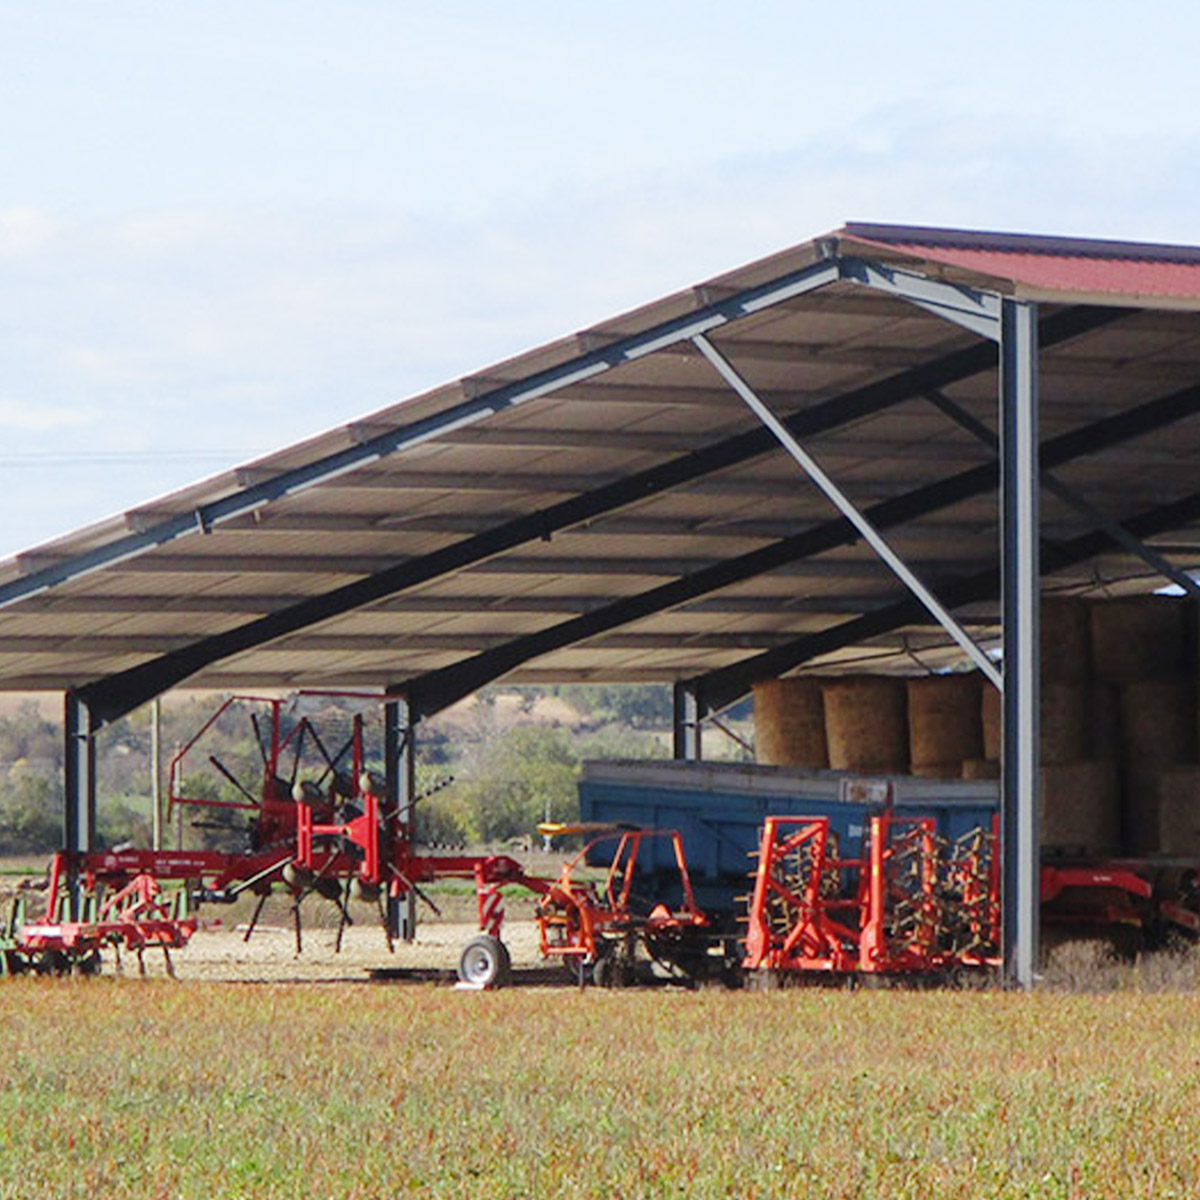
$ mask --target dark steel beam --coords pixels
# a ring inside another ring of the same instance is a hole
[[[471,424],[553,393],[686,340],[829,285],[841,278],[842,264],[833,258],[819,261],[781,277],[698,307],[693,311],[644,330],[612,341],[520,380],[478,385],[477,393],[437,413],[385,431],[306,464],[260,478],[194,510],[178,514],[80,553],[50,562],[0,586],[0,607],[111,565],[183,537],[210,532],[218,524],[314,486],[334,480],[382,458],[425,443],[450,429]]]
[[[774,649],[696,678],[701,717],[717,713],[747,696],[756,682],[776,678],[822,656],[914,624],[923,617],[923,606],[908,596],[875,611],[797,640],[789,646]],[[1043,575],[1064,570],[1098,556],[1112,545],[1111,535],[1101,528],[1053,545],[1042,543],[1040,565]],[[1121,521],[1134,535],[1147,537],[1173,530],[1200,517],[1200,491]],[[942,600],[953,607],[994,600],[1000,596],[1000,571],[995,569],[937,583]]]
[[[534,658],[577,643],[731,585],[853,542],[860,536],[856,526],[844,518],[834,519],[796,536],[722,562],[532,634],[453,665],[421,675],[407,682],[411,701],[422,716],[431,715]],[[1048,469],[1200,412],[1200,384],[1050,440],[1041,447],[1041,467]],[[990,491],[999,481],[999,463],[992,461],[903,496],[868,508],[864,515],[877,529],[885,529]]]
[[[484,561],[507,550],[769,452],[776,445],[768,431],[757,428],[570,499],[422,557],[408,561],[271,614],[88,686],[89,699],[100,722],[115,720],[214,663],[428,581]],[[796,436],[810,436],[833,429],[948,384],[979,374],[997,365],[997,346],[983,341],[914,369],[841,395],[790,417],[785,424]],[[1129,310],[1080,307],[1066,310],[1045,320],[1042,335],[1043,345],[1066,341],[1127,316]]]

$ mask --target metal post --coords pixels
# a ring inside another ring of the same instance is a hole
[[[675,683],[673,690],[673,757],[680,761],[700,761],[702,757],[702,727],[699,715],[698,690],[694,681],[683,681]]]
[[[1040,778],[1039,763],[1040,572],[1039,567],[1038,358],[1036,305],[1005,299],[1002,305],[1000,375],[1003,671],[1002,835],[1003,953],[1005,975],[1009,984],[1026,989],[1033,986],[1038,959]]]
[[[390,695],[385,707],[385,769],[388,793],[396,805],[400,821],[411,829],[414,816],[415,778],[415,737],[416,721],[412,716],[407,695]],[[415,938],[416,928],[415,894],[410,890],[401,896],[392,896],[389,889],[387,915],[390,936],[408,942]]]
[[[79,916],[79,902],[76,885],[78,873],[77,855],[94,849],[96,818],[95,757],[93,722],[90,708],[73,692],[67,692],[65,699],[64,730],[64,848],[69,853],[68,882],[72,918]]]
[[[152,849],[158,851],[163,849],[163,826],[161,764],[161,735],[162,719],[161,698],[155,697],[151,707],[151,748],[150,753],[152,816]]]

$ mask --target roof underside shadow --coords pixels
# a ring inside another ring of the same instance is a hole
[[[0,688],[79,690],[101,720],[114,718],[170,687],[403,686],[418,712],[433,712],[490,680],[699,680],[710,711],[737,699],[756,678],[809,664],[941,665],[959,655],[716,375],[687,339],[698,328],[730,359],[914,569],[984,638],[995,633],[997,538],[995,451],[969,428],[996,429],[996,345],[906,300],[862,287],[844,264],[866,262],[954,297],[1011,295],[1040,302],[1043,463],[1109,520],[1122,520],[1184,569],[1200,562],[1193,466],[1200,440],[1200,253],[1190,248],[1120,247],[935,231],[850,227],[366,419],[0,565]],[[1043,501],[1043,564],[1054,587],[1149,586],[1146,566],[1080,512],[1047,493]],[[1171,292],[1159,295],[1145,282],[1154,269]],[[1068,276],[1072,261],[1088,266],[1084,281]]]

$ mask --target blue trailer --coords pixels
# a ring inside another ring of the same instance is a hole
[[[863,777],[846,773],[736,763],[644,761],[593,761],[585,764],[579,787],[581,820],[680,831],[698,903],[708,912],[733,917],[737,897],[747,892],[763,820],[768,814],[829,817],[843,857],[859,857],[868,817],[890,803],[899,816],[935,817],[941,835],[951,841],[979,827],[990,830],[1000,798],[997,781],[959,781],[900,776]],[[646,843],[642,868],[650,873],[655,900],[677,904],[678,873],[668,844],[656,840]]]

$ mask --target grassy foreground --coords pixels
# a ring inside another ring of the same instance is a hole
[[[796,992],[753,994],[516,990],[481,995],[415,986],[256,986],[30,979],[0,985],[0,1197],[174,1198],[595,1197],[1196,1197],[1200,1189],[1200,995]]]

